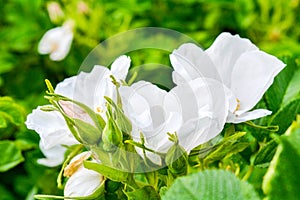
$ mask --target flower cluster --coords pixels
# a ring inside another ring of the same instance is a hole
[[[131,62],[130,58],[124,55],[116,59],[112,64],[110,70],[103,66],[95,66],[90,73],[82,72],[76,76],[66,79],[55,87],[55,91],[48,82],[48,99],[52,105],[40,106],[28,115],[26,123],[27,127],[36,131],[41,137],[40,148],[46,157],[37,161],[46,166],[57,166],[63,162],[65,153],[68,147],[84,144],[86,148],[84,153],[79,154],[64,164],[64,175],[69,178],[66,184],[64,192],[65,196],[86,196],[98,194],[105,178],[122,182],[122,178],[110,177],[103,168],[106,164],[114,170],[120,167],[124,171],[132,169],[142,161],[144,166],[168,167],[173,174],[185,173],[187,157],[193,148],[207,142],[221,133],[226,123],[239,123],[263,117],[272,113],[268,110],[262,109],[252,110],[272,83],[276,75],[284,68],[285,64],[273,56],[261,51],[247,39],[243,39],[238,36],[227,33],[221,33],[209,49],[203,50],[194,44],[184,44],[172,52],[170,59],[173,69],[173,81],[177,85],[168,92],[149,82],[141,81],[129,85],[125,82]],[[99,164],[101,170],[90,167],[93,163]],[[137,156],[133,160],[131,154],[136,152]]]

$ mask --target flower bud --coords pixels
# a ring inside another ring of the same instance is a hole
[[[100,129],[98,129],[95,125],[95,123],[90,115],[82,108],[75,104],[71,102],[65,101],[60,100],[59,102],[61,107],[63,108],[63,113],[66,119],[67,118],[68,118],[67,123],[70,129],[75,137],[75,138],[79,138],[79,141],[85,144],[92,145],[96,144],[99,142],[102,133]]]
[[[188,157],[186,151],[178,144],[176,143],[172,146],[171,146],[166,155],[166,163],[168,167],[170,172],[175,175],[183,175],[187,173],[188,161]]]
[[[122,132],[121,131],[114,120],[112,118],[108,118],[108,120],[105,127],[103,131],[102,137],[103,143],[103,149],[106,151],[115,151],[115,150],[120,143],[122,142],[123,138]]]

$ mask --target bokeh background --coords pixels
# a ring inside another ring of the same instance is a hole
[[[97,0],[63,0],[55,1],[32,0],[0,0],[0,141],[0,199],[33,199],[33,195],[37,193],[52,194],[62,194],[62,191],[56,188],[56,177],[60,168],[47,168],[37,164],[36,160],[42,156],[38,147],[39,137],[35,132],[27,130],[24,124],[27,114],[37,106],[48,103],[43,97],[46,89],[44,81],[47,78],[55,85],[67,77],[76,75],[82,62],[88,54],[97,44],[114,35],[132,29],[142,27],[162,27],[172,29],[190,36],[205,48],[209,47],[218,34],[225,31],[248,38],[261,49],[280,58],[291,57],[298,62],[300,47],[300,0],[184,0],[129,0],[125,1]],[[37,50],[38,43],[47,30],[62,25],[67,18],[75,21],[74,37],[70,52],[66,58],[58,62],[50,60],[48,55],[40,55]],[[161,54],[151,50],[143,52],[137,52],[132,54],[132,65],[156,61],[168,63],[168,54]],[[57,13],[49,9],[49,4],[56,2],[61,11]],[[13,157],[12,161],[8,165],[3,154]]]

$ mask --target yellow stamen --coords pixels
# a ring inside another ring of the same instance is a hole
[[[82,164],[84,160],[88,159],[90,156],[89,152],[88,154],[86,154],[78,159],[70,163],[66,166],[64,170],[64,174],[62,174],[66,177],[71,177],[79,168]]]
[[[236,108],[234,112],[238,111],[240,108],[240,100],[236,98],[237,104]]]
[[[99,105],[96,109],[96,112],[101,113],[105,112],[104,111],[104,109],[103,111]]]

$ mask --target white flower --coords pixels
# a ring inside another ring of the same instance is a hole
[[[271,114],[270,110],[260,109],[248,112],[259,102],[265,92],[271,85],[276,75],[284,68],[285,64],[275,57],[260,50],[247,39],[242,39],[237,35],[233,36],[228,33],[222,33],[217,38],[210,48],[205,51],[193,44],[184,44],[181,46],[170,55],[171,63],[174,68],[173,79],[175,83],[179,85],[199,77],[203,77],[212,78],[221,82],[227,87],[226,91],[229,99],[229,114],[226,122],[238,123],[259,118]]]
[[[130,58],[126,56],[121,56],[116,59],[112,65],[111,70],[102,66],[95,66],[90,73],[82,72],[77,76],[65,79],[65,80],[57,85],[54,92],[62,95],[80,102],[90,107],[90,108],[104,117],[105,115],[105,102],[104,95],[116,99],[116,90],[114,85],[111,81],[110,75],[114,75],[118,80],[126,78],[130,64]],[[40,106],[27,116],[26,124],[28,129],[34,130],[39,134],[41,139],[40,146],[45,156],[51,154],[51,159],[55,158],[54,157],[53,153],[47,153],[48,150],[53,152],[52,148],[63,145],[67,146],[77,144],[79,143],[74,137],[70,131],[62,115],[57,111],[45,112],[41,110]],[[89,116],[85,113],[80,113],[77,106],[73,105],[69,102],[61,102],[62,106],[70,116],[79,118],[87,122],[91,123]],[[63,156],[64,151],[60,151],[57,155],[58,159]],[[61,163],[57,162],[57,165]]]
[[[73,22],[69,21],[68,21],[63,24],[63,26],[54,28],[47,31],[42,38],[39,43],[38,48],[38,52],[41,54],[50,54],[50,59],[54,61],[59,61],[65,58],[68,53],[70,49],[73,38],[73,31],[72,33]]]
[[[103,176],[97,172],[84,168],[83,163],[83,161],[87,159],[90,155],[90,152],[84,152],[82,153],[77,155],[70,161],[69,165],[65,168],[65,172],[69,170],[68,174],[69,178],[65,186],[64,191],[64,196],[69,197],[83,197],[88,196],[94,193],[101,185],[104,180]]]
[[[165,154],[173,144],[168,138],[167,132],[173,133],[177,132],[179,143],[187,152],[199,145],[206,142],[220,133],[223,128],[227,114],[228,104],[225,98],[224,89],[221,84],[213,80],[199,78],[182,85],[178,86],[167,92],[150,83],[142,81],[136,83],[129,87],[121,87],[120,92],[122,99],[124,111],[132,122],[133,127],[132,136],[134,141],[141,142],[140,133],[144,134],[145,142],[145,146],[151,149]],[[152,153],[145,153],[155,164],[161,164],[160,158]],[[137,152],[142,155],[141,148],[136,148]],[[201,97],[197,96],[201,93]],[[218,99],[217,102],[213,100]]]

